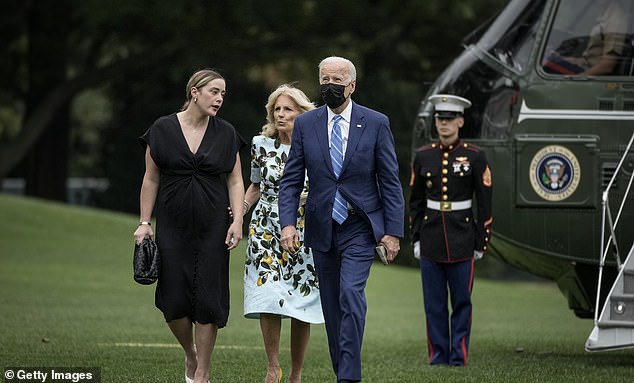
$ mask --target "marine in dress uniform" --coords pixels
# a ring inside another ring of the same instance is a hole
[[[474,260],[481,258],[486,251],[490,235],[492,190],[491,171],[484,152],[480,148],[459,139],[458,132],[464,123],[463,113],[472,103],[467,99],[452,95],[434,95],[428,100],[435,105],[435,121],[440,141],[420,148],[416,153],[412,168],[410,203],[410,222],[414,254],[420,261],[427,329],[429,364],[467,365],[472,312],[471,295],[473,284]],[[451,303],[451,317],[449,317],[448,299]]]

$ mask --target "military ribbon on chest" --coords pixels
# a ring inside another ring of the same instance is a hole
[[[464,156],[458,156],[460,157],[456,157],[452,165],[453,167],[453,173],[462,175],[470,170],[471,165],[468,157]]]

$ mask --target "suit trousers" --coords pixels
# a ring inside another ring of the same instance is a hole
[[[471,295],[473,284],[473,259],[452,263],[444,263],[432,261],[421,257],[420,264],[423,288],[424,304],[426,316],[426,327],[429,358],[429,364],[467,365],[472,315]],[[451,318],[449,320],[448,305],[448,298],[450,298],[452,307]]]
[[[333,221],[332,243],[329,251],[325,253],[312,250],[320,286],[320,294],[333,370],[339,380],[361,381],[361,352],[367,305],[364,291],[374,257],[376,242],[369,224],[357,214],[352,214],[340,225]]]

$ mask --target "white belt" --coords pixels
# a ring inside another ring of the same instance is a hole
[[[470,209],[472,206],[472,200],[456,201],[450,202],[452,201],[436,201],[427,199],[427,208],[434,210],[441,211],[449,212],[453,211]]]

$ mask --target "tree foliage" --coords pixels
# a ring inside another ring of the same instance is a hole
[[[0,179],[10,174],[26,176],[31,183],[43,175],[25,171],[24,160],[47,145],[39,140],[63,132],[69,146],[54,145],[51,155],[31,158],[32,168],[43,168],[53,154],[62,159],[54,165],[69,170],[71,175],[105,176],[111,180],[111,188],[99,201],[100,206],[127,211],[138,210],[138,191],[143,164],[141,151],[135,140],[158,116],[177,111],[184,100],[185,84],[190,74],[197,69],[211,67],[220,71],[227,80],[228,94],[220,115],[234,124],[247,141],[258,132],[265,119],[264,105],[269,92],[281,83],[292,82],[305,91],[314,101],[318,101],[317,64],[324,57],[338,54],[354,61],[359,72],[355,100],[387,114],[391,118],[404,184],[408,177],[410,131],[418,105],[428,85],[461,49],[460,38],[500,9],[506,0],[403,0],[399,2],[371,0],[282,0],[267,2],[252,0],[182,1],[148,0],[29,0],[3,1],[0,23],[2,53],[0,87]],[[248,156],[243,154],[244,178],[248,180]],[[86,102],[86,95],[94,95],[95,103]],[[37,33],[32,29],[35,22],[40,22]],[[59,119],[66,112],[71,118]]]

